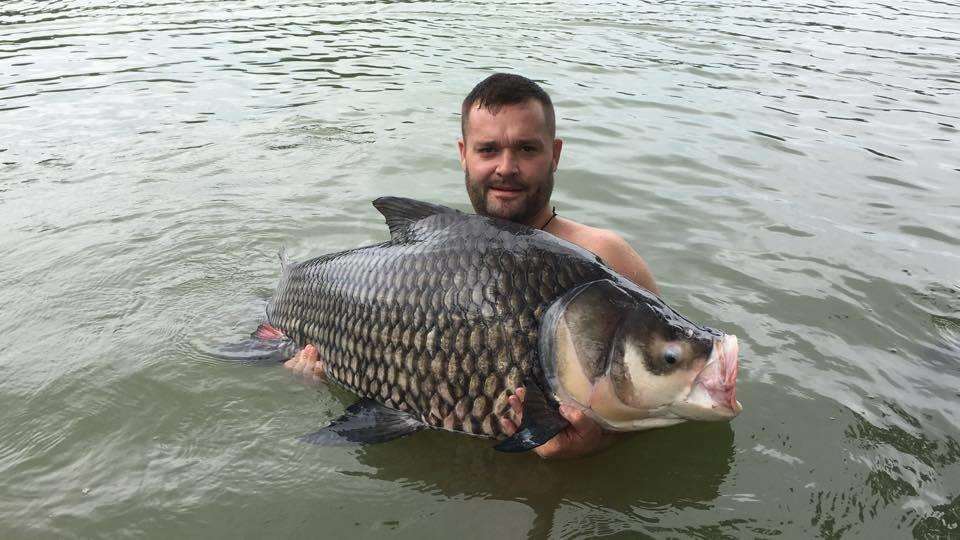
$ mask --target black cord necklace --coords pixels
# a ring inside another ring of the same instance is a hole
[[[545,230],[546,226],[557,216],[556,208],[555,205],[552,209],[552,216],[538,229],[542,230]]]

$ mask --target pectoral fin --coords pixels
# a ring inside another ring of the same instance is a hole
[[[570,424],[560,415],[557,404],[548,399],[537,384],[530,380],[525,380],[526,397],[523,404],[523,419],[516,433],[495,446],[495,450],[512,453],[528,451],[547,442]]]
[[[301,436],[298,440],[323,446],[336,446],[354,443],[365,443],[372,444],[385,442],[411,434],[425,428],[424,424],[409,414],[386,407],[370,399],[363,398],[346,409],[345,414],[333,421],[327,426],[314,433]]]

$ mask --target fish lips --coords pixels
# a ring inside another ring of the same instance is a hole
[[[675,412],[686,418],[700,420],[730,420],[742,411],[742,406],[736,398],[736,381],[739,370],[738,362],[739,344],[736,335],[724,335],[722,338],[715,340],[712,352],[707,362],[694,380],[687,396],[673,407]]]

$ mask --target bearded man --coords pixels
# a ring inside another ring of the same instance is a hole
[[[465,186],[476,214],[508,220],[534,227],[578,245],[596,254],[611,268],[659,296],[659,290],[646,263],[620,236],[611,231],[587,226],[557,215],[550,202],[563,143],[556,135],[555,113],[550,96],[536,82],[519,75],[497,73],[483,80],[464,99],[461,110],[462,137],[458,140],[459,159],[465,174]],[[560,414],[571,424],[548,442],[533,450],[543,458],[565,458],[583,456],[607,447],[621,436],[605,430],[578,409],[560,406]],[[288,368],[315,378],[322,377],[322,363],[318,362],[315,348],[309,345],[285,364]],[[519,387],[510,398],[510,414],[501,418],[502,427],[508,435],[514,434],[521,420],[525,390]]]

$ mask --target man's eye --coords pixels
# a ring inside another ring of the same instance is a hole
[[[494,151],[493,147],[480,147],[477,151],[480,153],[491,153]]]
[[[529,145],[525,145],[521,147],[521,150],[526,153],[532,153],[536,151],[537,149],[536,147]]]

